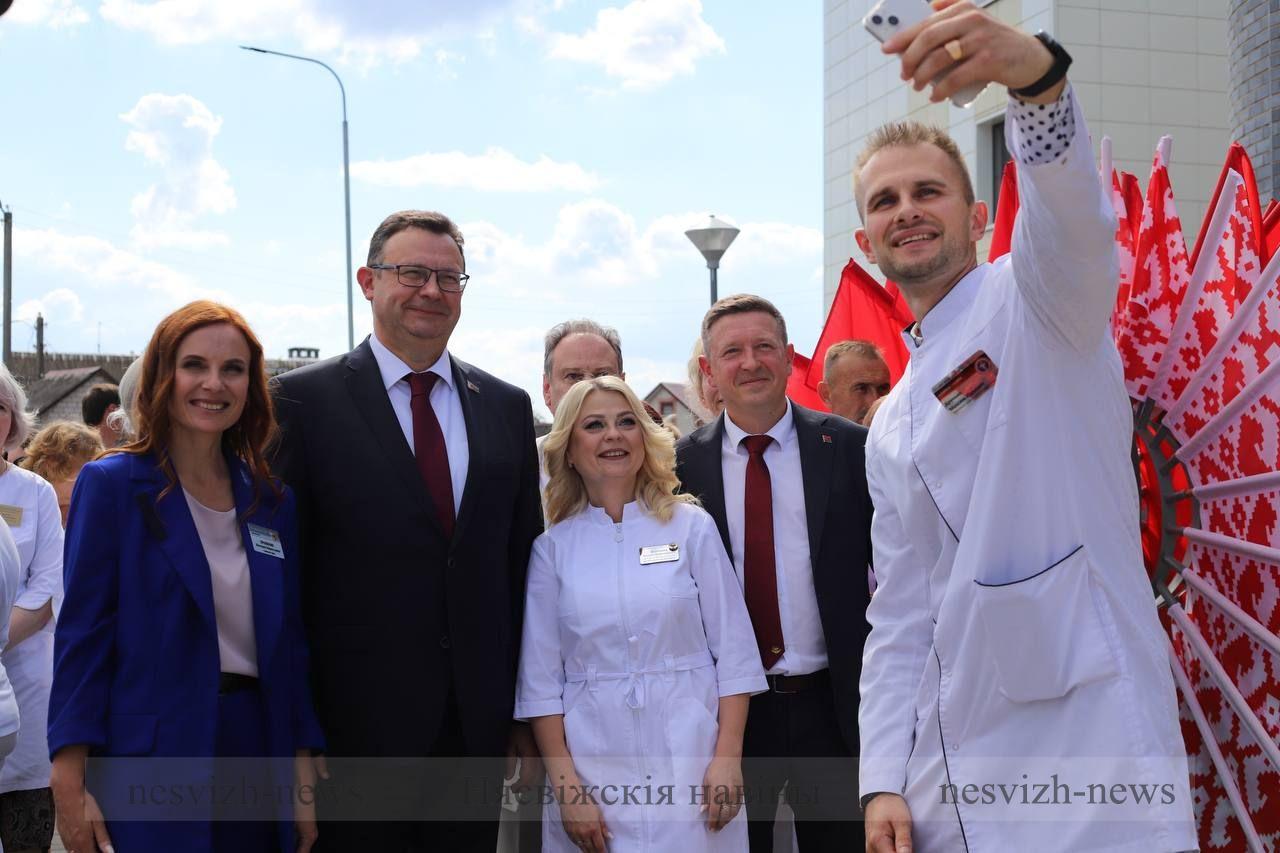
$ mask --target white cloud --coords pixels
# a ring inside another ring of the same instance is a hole
[[[92,351],[101,320],[105,351],[141,352],[160,318],[194,299],[212,299],[232,306],[243,313],[271,356],[283,356],[289,346],[318,346],[326,356],[346,349],[346,307],[339,289],[332,300],[311,298],[301,302],[271,302],[256,296],[265,291],[257,286],[252,296],[206,285],[197,270],[194,274],[149,259],[96,236],[66,233],[55,229],[16,229],[14,244],[18,277],[38,289],[41,282],[78,282],[75,290],[55,286],[38,299],[28,300],[16,310],[16,316],[32,323],[37,310],[53,325],[50,347],[65,351]],[[368,326],[367,314],[358,318],[357,331],[362,335]]]
[[[598,12],[594,26],[582,34],[548,33],[550,57],[596,65],[609,76],[620,79],[624,88],[640,90],[651,89],[666,83],[676,76],[693,74],[698,61],[711,54],[725,52],[725,43],[703,18],[701,0],[634,0],[622,8],[607,8]]]
[[[514,154],[500,147],[490,147],[481,155],[469,155],[458,151],[420,154],[397,160],[360,161],[351,165],[353,177],[378,186],[411,187],[428,185],[484,191],[532,192],[556,191],[591,192],[599,186],[600,178],[575,163],[554,161],[544,155],[531,162],[521,160]]]
[[[437,48],[434,53],[434,58],[442,79],[457,79],[458,74],[454,66],[465,62],[465,56],[457,52],[442,48]]]
[[[282,50],[296,46],[309,53],[317,53],[367,67],[387,61],[400,62],[417,58],[431,42],[456,37],[486,24],[505,8],[527,0],[471,0],[465,3],[449,2],[425,3],[414,0],[382,0],[376,3],[355,4],[345,0],[103,0],[100,10],[103,18],[125,29],[143,32],[166,45],[187,45],[219,40],[236,40],[259,44],[283,39],[289,42]]]
[[[131,110],[119,117],[131,127],[125,143],[126,149],[141,154],[147,163],[161,170],[161,181],[133,197],[131,208],[136,223],[131,236],[141,246],[175,246],[192,249],[203,249],[228,243],[227,236],[218,232],[192,228],[194,220],[205,213],[221,214],[235,208],[236,200],[229,173],[213,156],[213,141],[221,129],[222,120],[198,99],[186,94],[172,95],[154,93],[143,96]]]
[[[72,0],[17,0],[5,16],[5,22],[35,25],[45,25],[55,29],[69,28],[79,26],[88,22],[90,17],[87,11]]]
[[[55,288],[38,299],[25,300],[15,311],[15,318],[21,321],[34,324],[37,315],[41,315],[48,324],[80,323],[84,316],[84,307],[77,293],[67,288]]]

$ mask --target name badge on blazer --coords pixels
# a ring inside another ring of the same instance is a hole
[[[674,543],[664,545],[646,546],[640,548],[640,564],[645,565],[677,561],[679,560],[679,545]]]
[[[24,511],[22,507],[17,506],[0,504],[0,517],[9,527],[17,527],[21,526]]]
[[[252,545],[255,551],[264,555],[283,559],[285,555],[279,534],[276,530],[251,523],[247,525]]]
[[[956,413],[962,410],[993,387],[996,382],[998,370],[993,360],[983,350],[978,350],[954,370],[933,386],[932,390],[934,394],[949,412]]]

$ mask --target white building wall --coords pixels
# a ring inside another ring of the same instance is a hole
[[[1227,88],[1227,0],[996,0],[987,7],[993,14],[1032,32],[1042,29],[1053,34],[1075,58],[1070,74],[1097,147],[1103,134],[1111,137],[1116,168],[1136,174],[1145,186],[1156,144],[1165,132],[1173,136],[1171,178],[1188,240],[1194,240],[1229,144]],[[978,196],[991,203],[990,123],[1002,119],[1008,97],[1002,87],[991,87],[967,110],[946,103],[934,105],[899,79],[897,59],[881,54],[878,44],[860,25],[873,0],[824,0],[824,298],[829,306],[843,268],[851,256],[870,268],[852,238],[859,221],[852,195],[852,165],[869,132],[886,121],[908,118],[947,126],[967,159]]]

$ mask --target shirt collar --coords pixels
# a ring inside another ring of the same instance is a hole
[[[975,299],[978,288],[990,265],[983,263],[974,268],[952,287],[950,291],[917,322],[903,330],[903,339],[910,349],[917,348],[923,345],[926,340],[942,331],[956,318],[966,311]],[[919,332],[920,338],[916,338],[914,332]]]
[[[791,401],[787,399],[786,408],[782,416],[765,434],[773,438],[780,448],[794,436],[794,420]],[[736,451],[744,438],[752,434],[745,431],[734,422],[726,409],[724,414],[725,428],[725,434],[731,448]]]
[[[370,346],[378,366],[385,389],[389,391],[396,383],[404,379],[407,373],[415,372],[403,360],[384,345],[378,338],[376,332],[369,337]],[[454,381],[450,355],[445,349],[438,360],[425,371],[434,373],[452,390]]]

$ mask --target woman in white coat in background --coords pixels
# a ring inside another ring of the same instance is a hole
[[[653,424],[629,386],[614,376],[578,382],[562,401],[543,449],[549,482],[544,494],[550,528],[535,542],[530,565],[515,716],[531,721],[554,795],[543,820],[543,851],[747,851],[746,819],[741,810],[741,747],[749,695],[767,689],[743,596],[713,520],[688,495],[678,495],[670,433]]]

